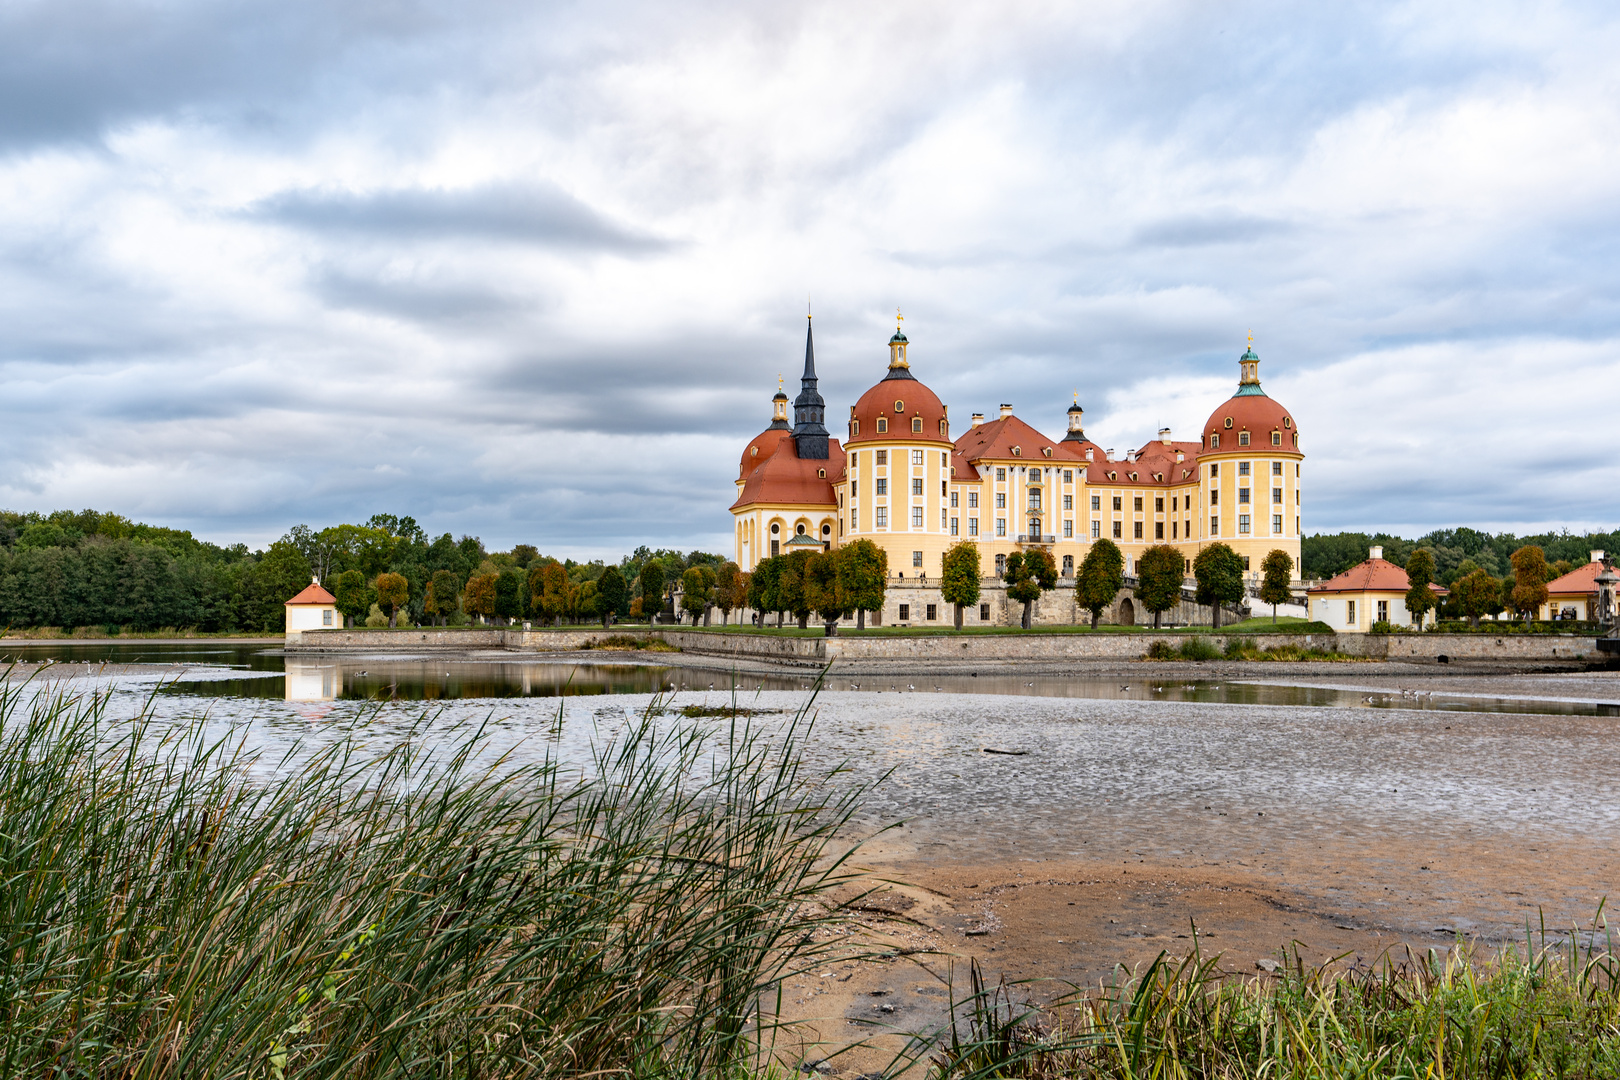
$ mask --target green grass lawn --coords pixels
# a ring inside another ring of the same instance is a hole
[[[857,631],[852,623],[840,622],[837,635],[851,637],[879,637],[1053,634],[1137,634],[1144,633],[1170,635],[1246,633],[1251,634],[1332,634],[1333,630],[1323,623],[1296,618],[1280,618],[1274,626],[1268,616],[1222,626],[1218,631],[1208,627],[1184,627],[1155,631],[1149,626],[1100,625],[1094,632],[1088,624],[1070,625],[1039,625],[1028,631],[1015,626],[966,626],[958,632],[948,622],[938,625],[869,627]],[[803,631],[790,622],[779,631],[769,624],[763,629],[738,625],[701,627],[685,626],[658,628],[725,634],[761,634],[804,637],[820,637],[825,635],[820,624],[814,621]]]

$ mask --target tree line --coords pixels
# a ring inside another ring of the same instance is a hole
[[[1524,547],[1539,547],[1550,568],[1558,569],[1553,578],[1588,561],[1590,550],[1620,553],[1620,532],[1594,532],[1578,535],[1567,531],[1519,537],[1511,533],[1492,534],[1465,527],[1435,530],[1414,541],[1385,533],[1346,532],[1309,536],[1301,541],[1301,565],[1303,578],[1325,580],[1366,560],[1371,546],[1382,546],[1385,559],[1403,567],[1413,551],[1427,549],[1434,561],[1433,582],[1449,587],[1474,569],[1483,569],[1500,580],[1513,574],[1512,554]]]

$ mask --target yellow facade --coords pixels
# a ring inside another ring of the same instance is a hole
[[[1035,546],[1049,550],[1064,577],[1072,577],[1095,538],[1108,537],[1122,548],[1129,576],[1148,547],[1168,543],[1191,561],[1209,542],[1226,542],[1239,554],[1254,579],[1271,549],[1287,551],[1298,569],[1300,556],[1302,460],[1292,418],[1260,392],[1253,351],[1245,353],[1241,393],[1211,416],[1209,429],[1225,435],[1225,445],[1172,441],[1167,430],[1138,450],[1114,457],[1084,438],[1078,405],[1071,409],[1070,432],[1055,440],[1025,425],[1003,405],[993,445],[976,455],[981,418],[950,446],[941,439],[950,426],[942,405],[937,416],[907,401],[936,400],[908,374],[902,334],[895,334],[889,378],[862,397],[882,400],[883,415],[863,420],[851,406],[846,441],[822,464],[793,458],[795,442],[785,426],[785,395],[778,394],[775,422],[782,459],[755,468],[745,455],[734,512],[737,563],[747,571],[801,531],[832,549],[855,539],[869,539],[886,551],[891,575],[928,580],[940,576],[946,550],[964,539],[977,543],[985,576],[996,574],[1000,557]],[[825,490],[818,498],[789,500],[772,495],[790,488],[799,495],[825,471]],[[1260,422],[1273,414],[1285,420],[1268,426]]]

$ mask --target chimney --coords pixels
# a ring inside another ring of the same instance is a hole
[[[1166,447],[1170,446],[1172,442],[1171,431],[1170,427],[1164,427],[1158,430],[1159,439]]]
[[[1383,548],[1380,546],[1372,546],[1370,549],[1370,559],[1377,560],[1383,560]]]
[[[1125,461],[1129,462],[1133,462],[1136,460],[1135,451],[1131,449],[1126,449]]]
[[[1012,415],[1013,408],[1011,404],[1007,403],[1002,403],[1000,406],[1000,418],[1006,418]]]
[[[1604,551],[1600,550],[1590,550],[1590,561],[1596,563],[1602,562],[1604,555]]]
[[[984,420],[984,414],[974,413],[971,416],[971,427],[976,427],[982,424]]]
[[[1107,448],[1105,452],[1106,460],[1111,461],[1116,461],[1116,452],[1114,448]]]
[[[1085,452],[1085,458],[1088,462],[1094,460],[1094,453],[1092,449],[1087,449]]]
[[[1185,454],[1181,451],[1177,451],[1175,456],[1175,460],[1179,463],[1184,462],[1185,458]]]

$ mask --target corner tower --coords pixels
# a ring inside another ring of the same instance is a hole
[[[794,421],[793,433],[798,457],[803,460],[827,460],[829,456],[829,436],[824,424],[826,404],[817,389],[817,378],[814,362],[812,326],[807,315],[807,333],[804,369],[801,381],[801,390],[794,402]]]

